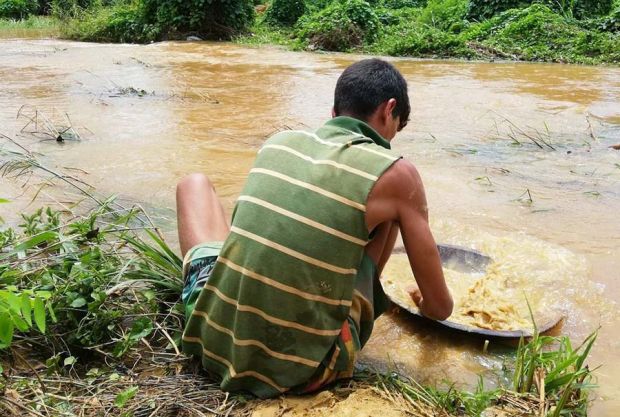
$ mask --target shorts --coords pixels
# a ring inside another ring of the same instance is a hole
[[[319,366],[308,382],[292,389],[291,392],[295,394],[305,394],[314,392],[339,380],[348,379],[352,378],[355,370],[355,363],[360,347],[356,341],[354,336],[357,332],[353,319],[349,317],[343,324],[341,328],[341,332],[332,348],[325,359]]]
[[[350,316],[342,325],[341,332],[333,346],[308,382],[292,388],[291,392],[297,394],[311,393],[338,380],[352,378],[354,371],[354,365],[360,348],[358,332],[354,321]],[[182,297],[185,308],[185,316],[187,321],[193,312],[198,297],[211,275],[224,242],[209,242],[197,245],[188,251],[183,262],[184,287]]]
[[[207,242],[195,246],[189,250],[185,256],[183,263],[183,268],[184,286],[182,294],[182,300],[185,307],[185,313],[186,319],[189,319],[194,309],[196,301],[202,289],[210,277],[224,242]]]

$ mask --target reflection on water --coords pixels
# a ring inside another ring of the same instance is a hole
[[[620,153],[608,147],[620,142],[620,68],[535,64],[446,62],[394,59],[409,81],[413,111],[411,123],[394,141],[394,148],[418,166],[426,185],[434,231],[439,241],[473,247],[491,253],[502,248],[511,250],[494,255],[525,264],[533,292],[561,310],[567,318],[561,331],[578,341],[602,325],[591,364],[604,364],[598,375],[602,400],[594,403],[594,416],[612,416],[620,405],[617,357],[620,353],[617,301],[620,297],[620,220]],[[102,192],[155,206],[173,235],[174,186],[181,176],[198,170],[212,178],[229,213],[263,138],[278,129],[317,126],[330,116],[333,89],[338,75],[355,56],[294,53],[268,48],[254,49],[219,43],[164,43],[148,45],[106,45],[44,40],[0,40],[0,132],[18,137],[25,120],[14,118],[23,104],[34,105],[55,120],[67,113],[84,138],[81,142],[40,141],[25,135],[19,139],[30,148],[45,154],[46,163],[83,169],[82,178]],[[506,348],[492,341],[489,355],[481,352],[485,340],[452,332],[400,314],[381,317],[362,359],[380,366],[395,366],[432,383],[447,378],[467,384],[474,384],[478,373],[499,370]],[[0,215],[8,219],[29,205],[20,187],[2,182],[0,196],[16,202],[0,206]],[[51,200],[43,190],[39,201]]]

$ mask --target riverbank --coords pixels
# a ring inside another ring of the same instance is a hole
[[[616,30],[598,30],[611,25],[620,25],[620,9],[608,17],[580,21],[540,4],[521,9],[512,9],[480,21],[467,19],[467,1],[431,1],[424,7],[404,7],[400,9],[352,7],[334,7],[321,10],[302,17],[295,25],[279,25],[269,18],[268,11],[259,16],[249,33],[238,37],[237,42],[244,44],[277,44],[293,50],[326,51],[337,51],[403,57],[430,58],[452,58],[470,60],[502,60],[589,64],[620,64],[620,33]],[[365,16],[363,25],[355,20],[360,11]]]
[[[619,153],[609,147],[618,143],[620,75],[617,68],[566,65],[400,60],[394,61],[409,82],[415,110],[410,124],[394,142],[394,148],[417,165],[426,183],[433,224],[438,241],[475,248],[486,252],[504,242],[514,242],[499,258],[528,265],[537,286],[530,294],[543,297],[568,318],[561,330],[576,346],[601,324],[600,334],[587,363],[596,370],[600,386],[593,395],[593,417],[612,416],[618,407],[617,318],[618,281],[617,233],[610,224],[618,210]],[[65,173],[93,185],[103,196],[119,193],[119,202],[127,208],[140,201],[174,248],[174,185],[184,174],[199,171],[210,175],[229,215],[261,142],[276,129],[318,127],[329,115],[334,85],[343,68],[357,58],[351,55],[294,53],[273,48],[245,48],[225,42],[167,42],[144,45],[93,44],[52,40],[11,40],[0,43],[0,68],[4,92],[0,97],[2,130],[36,153],[46,155],[45,163],[73,169]],[[453,381],[465,392],[475,392],[479,374],[485,379],[485,392],[493,391],[505,364],[514,360],[514,351],[492,342],[484,353],[484,340],[419,324],[402,315],[381,316],[361,359],[388,376],[393,369],[428,387],[441,386],[443,380]],[[18,360],[13,367],[20,372],[11,381],[22,391],[24,403],[67,408],[67,400],[54,398],[76,386],[74,406],[100,407],[92,395],[93,385],[100,389],[99,401],[110,406],[117,400],[129,410],[144,403],[173,386],[191,386],[177,363],[143,372],[140,366],[154,359],[159,363],[176,355],[170,343],[154,323],[152,333],[129,348],[129,360],[105,370],[92,359],[102,353],[62,348],[61,372],[87,372],[94,367],[100,369],[75,381],[46,376],[46,357],[31,363],[50,393],[42,393],[32,370]],[[19,183],[14,189],[2,183],[2,196],[12,202],[0,205],[0,215],[10,222],[9,214],[32,213],[43,203],[58,201],[71,209],[80,197],[67,192],[57,196],[46,186],[33,204]],[[28,135],[35,127],[24,128],[36,110],[60,128],[72,124],[82,140],[66,134],[64,142]],[[108,353],[131,332],[132,322],[113,329],[114,342],[95,348]],[[131,287],[104,302],[106,307],[123,300],[132,302]],[[86,306],[75,296],[76,306],[67,309],[82,312],[96,299],[86,298]],[[174,326],[164,327],[174,341],[175,317],[161,310],[159,317],[169,317]],[[210,396],[226,408],[233,399],[220,393]],[[370,384],[378,398],[398,394]],[[28,183],[36,193],[45,180],[32,178]],[[195,390],[188,390],[187,398],[205,398]],[[334,397],[351,394],[346,385]],[[354,396],[349,403],[365,401],[365,397]],[[329,405],[334,398],[315,398]],[[169,405],[175,401],[161,394]]]
[[[605,0],[606,8],[586,13],[561,2],[535,2],[526,7],[508,2],[491,10],[481,2],[469,0],[384,1],[343,0],[306,3],[299,0],[280,0],[257,6],[255,11],[241,0],[221,7],[224,15],[239,16],[231,21],[218,22],[207,12],[197,13],[189,4],[187,9],[170,9],[147,0],[121,1],[108,5],[86,1],[83,8],[72,3],[52,2],[51,19],[31,16],[22,22],[0,20],[0,31],[41,26],[46,33],[73,40],[103,42],[147,43],[164,40],[204,39],[234,39],[241,44],[279,45],[292,50],[333,51],[415,58],[452,58],[470,60],[501,60],[570,63],[595,65],[620,63],[620,0]],[[586,3],[591,0],[581,0],[573,4]]]
[[[182,289],[181,262],[149,215],[140,205],[128,206],[101,196],[69,167],[51,167],[42,160],[45,156],[33,154],[19,141],[4,135],[0,150],[1,182],[3,189],[31,181],[45,181],[48,196],[73,194],[74,200],[43,207],[30,214],[22,213],[22,225],[0,228],[0,391],[0,409],[7,417],[28,414],[39,416],[73,415],[96,416],[105,414],[165,416],[206,414],[262,417],[293,416],[344,414],[373,417],[380,409],[388,409],[390,417],[462,416],[497,415],[515,417],[533,414],[556,417],[568,413],[577,417],[586,417],[593,377],[586,360],[597,337],[595,332],[575,349],[567,336],[552,337],[535,334],[526,343],[521,339],[515,352],[505,354],[503,371],[494,376],[501,381],[498,387],[485,388],[482,375],[474,392],[458,389],[448,380],[439,388],[423,384],[392,370],[384,373],[358,369],[353,380],[334,384],[313,396],[284,395],[272,401],[258,400],[243,394],[222,393],[217,382],[200,372],[199,365],[180,352],[184,308],[178,297]],[[42,129],[29,132],[35,138],[62,131],[56,138],[82,140],[74,128],[46,123]],[[12,200],[1,198],[0,203],[10,205]]]

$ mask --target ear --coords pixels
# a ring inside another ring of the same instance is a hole
[[[383,116],[386,121],[391,120],[393,117],[393,112],[395,108],[397,103],[396,99],[392,98],[387,101],[387,102],[384,108],[383,115]]]

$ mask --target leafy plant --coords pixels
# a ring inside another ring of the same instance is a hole
[[[368,2],[361,0],[343,0],[334,2],[321,11],[301,18],[298,24],[299,28],[297,35],[314,48],[327,50],[342,51],[361,45],[364,40],[370,42],[376,38],[380,27],[380,22],[375,12]]]
[[[105,7],[95,5],[85,8],[80,5],[79,0],[57,0],[69,3],[67,7],[55,6],[56,14],[62,17],[73,17],[63,33],[68,37],[74,39],[113,42],[147,42],[169,38],[182,38],[188,34],[192,34],[219,39],[228,38],[246,30],[254,20],[254,9],[251,0],[132,0],[115,2]]]
[[[54,315],[47,300],[50,298],[50,293],[45,291],[38,291],[36,292],[27,290],[19,291],[15,286],[7,286],[6,289],[0,290],[0,349],[9,347],[12,343],[15,330],[22,332],[27,332],[35,327],[42,333],[45,333],[46,327],[46,304],[49,311]]]
[[[557,417],[565,413],[566,409],[579,412],[579,415],[586,415],[588,403],[587,391],[595,387],[592,381],[591,371],[585,363],[598,334],[594,332],[586,338],[582,344],[576,348],[572,348],[572,343],[568,337],[560,337],[542,336],[536,333],[531,341],[526,344],[521,338],[515,361],[513,379],[513,388],[516,392],[523,393],[531,392],[535,389],[538,393],[553,398],[554,405],[550,416]]]
[[[419,20],[423,23],[445,31],[449,29],[454,25],[463,22],[467,12],[468,4],[468,0],[429,0],[427,5],[423,10]]]
[[[607,15],[612,9],[613,0],[470,0],[467,15],[469,19],[481,20],[490,18],[500,13],[510,9],[515,9],[527,7],[534,4],[543,4],[568,17],[586,18],[587,17]]]
[[[0,18],[18,19],[22,19],[26,18],[37,11],[39,6],[37,0],[0,0]]]
[[[245,30],[252,22],[254,18],[254,9],[252,1],[247,0],[139,0],[142,7],[145,23],[157,25],[163,33],[172,34],[176,32],[193,32],[217,38],[228,38],[237,33]]]
[[[577,25],[567,22],[564,18],[543,5],[536,4],[522,10],[511,10],[496,17],[486,24],[493,28],[486,34],[484,44],[505,54],[512,55],[525,60],[550,60],[562,62],[587,62],[594,56],[609,62],[620,62],[620,49],[617,36],[586,30]]]
[[[42,333],[45,329],[44,311],[52,315],[55,324],[49,328],[48,342],[53,346],[61,338],[64,346],[87,348],[102,344],[114,344],[113,355],[120,358],[141,339],[150,335],[154,329],[151,318],[162,312],[169,316],[174,309],[181,290],[181,261],[154,232],[144,230],[138,209],[112,209],[113,200],[109,200],[85,214],[63,222],[61,214],[50,209],[41,209],[30,215],[25,215],[19,231],[2,232],[6,242],[0,255],[0,340],[5,347],[11,343],[14,328],[23,333],[32,327],[29,312],[34,313],[34,322]],[[28,310],[27,295],[33,307]]]
[[[265,20],[270,23],[277,25],[291,26],[295,24],[298,20],[307,10],[306,5],[304,0],[274,0],[267,10]]]
[[[380,5],[386,8],[393,9],[397,9],[417,7],[421,7],[426,6],[427,0],[381,0]]]

